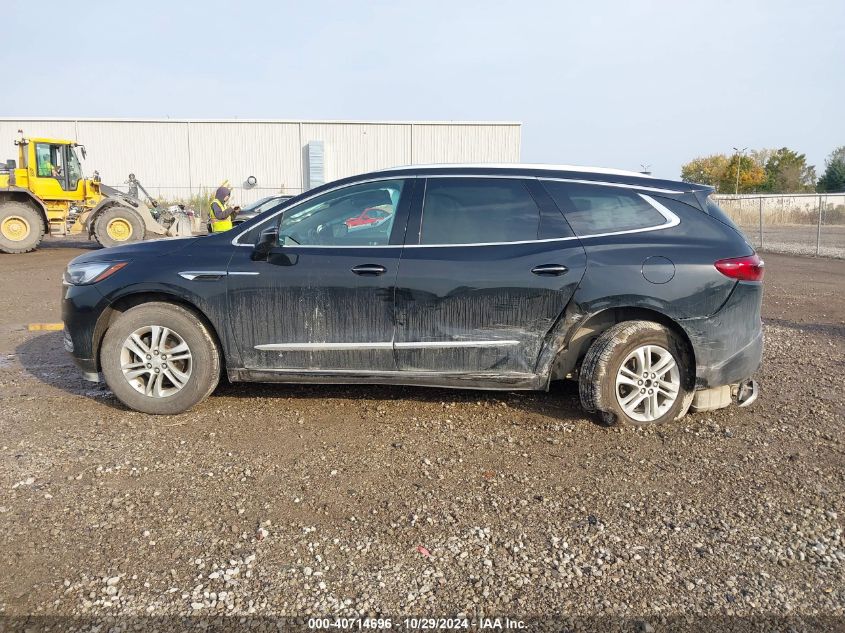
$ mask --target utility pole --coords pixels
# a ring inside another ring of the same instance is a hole
[[[737,157],[736,180],[736,184],[735,193],[738,197],[738,191],[740,176],[741,159],[745,152],[748,148],[747,147],[740,149],[733,147],[736,153]]]

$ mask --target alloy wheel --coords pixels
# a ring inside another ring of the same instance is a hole
[[[669,351],[657,345],[643,345],[629,353],[618,370],[615,383],[617,401],[627,415],[634,420],[641,422],[651,422],[659,419],[671,409],[678,397],[681,385],[679,368],[675,359]]]
[[[120,357],[121,368],[125,378],[135,390],[147,396],[158,398],[169,397],[182,390],[189,380],[192,372],[192,355],[189,346],[178,333],[164,326],[152,325],[137,329],[128,336],[122,345]]]

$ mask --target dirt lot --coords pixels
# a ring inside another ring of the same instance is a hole
[[[759,626],[764,617],[789,617],[796,630],[841,630],[845,613],[845,380],[845,261],[768,255],[764,313],[767,341],[759,401],[751,407],[690,415],[679,423],[648,430],[604,428],[582,414],[575,388],[565,384],[550,394],[504,394],[380,387],[223,386],[195,411],[175,417],[151,417],[124,409],[105,388],[83,382],[62,348],[60,332],[28,332],[27,323],[59,321],[60,274],[66,262],[82,250],[49,240],[39,253],[0,257],[0,292],[5,299],[0,321],[0,570],[0,628],[25,625],[10,616],[91,616],[330,615],[457,615],[565,616],[573,626],[609,621],[641,631],[685,628],[683,616],[736,627]],[[28,627],[69,626],[69,620],[29,619]],[[145,629],[173,620],[135,620]]]

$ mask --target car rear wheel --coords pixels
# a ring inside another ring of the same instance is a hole
[[[616,325],[604,332],[591,346],[583,362],[579,380],[579,389],[582,405],[586,410],[597,413],[606,424],[623,423],[641,426],[676,420],[686,414],[693,397],[691,359],[684,342],[672,331],[657,323],[646,321],[628,321]]]
[[[128,310],[118,317],[106,332],[101,350],[101,364],[106,383],[120,401],[132,409],[151,414],[176,414],[186,411],[206,398],[216,387],[220,373],[220,354],[214,339],[208,329],[194,314],[182,307],[166,303],[155,302],[142,304]]]

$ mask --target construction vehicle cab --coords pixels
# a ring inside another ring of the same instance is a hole
[[[14,142],[18,148],[18,160],[7,160],[0,168],[0,252],[21,253],[35,250],[46,232],[52,235],[85,234],[95,238],[105,247],[144,239],[147,235],[162,236],[168,232],[154,219],[147,205],[102,184],[96,171],[91,179],[84,178],[78,151],[85,157],[85,147],[73,141],[47,138],[22,138]]]

